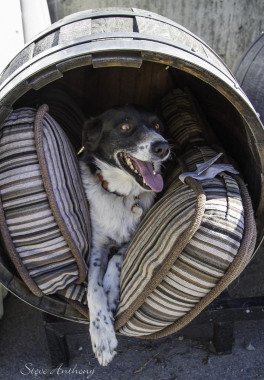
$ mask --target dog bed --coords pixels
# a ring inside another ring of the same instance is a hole
[[[0,210],[0,222],[2,239],[5,247],[21,278],[35,295],[52,294],[66,289],[69,284],[85,282],[86,276],[86,261],[89,250],[90,231],[89,226],[89,212],[82,185],[75,153],[66,135],[57,123],[48,113],[48,107],[44,105],[37,110],[30,108],[21,108],[13,112],[1,128],[0,149],[0,191],[1,195]]]
[[[130,244],[121,274],[121,297],[116,316],[116,330],[121,334],[145,338],[157,338],[176,331],[187,324],[197,315],[238,276],[252,256],[256,238],[256,231],[251,202],[245,185],[239,176],[233,174],[225,158],[220,157],[221,149],[211,145],[211,136],[194,100],[188,91],[176,90],[163,100],[163,114],[173,139],[179,146],[179,151],[167,178],[165,190],[161,197],[144,218]],[[84,305],[86,288],[85,279],[88,244],[90,239],[89,216],[74,153],[67,138],[58,125],[47,113],[47,107],[43,106],[37,112],[33,109],[26,108],[15,111],[4,124],[0,144],[3,162],[0,172],[1,214],[1,229],[6,248],[21,277],[35,294],[45,293],[62,295],[79,305]],[[45,257],[39,262],[43,255],[43,249],[36,251],[46,243],[53,253],[52,244],[48,241],[54,228],[54,235],[60,238],[66,253],[61,263],[51,255],[47,261]],[[34,222],[30,231],[35,209],[39,210],[37,195],[42,199],[43,209],[47,211],[52,224],[47,233]],[[195,179],[198,164],[209,165],[208,170],[222,167],[215,177],[203,179],[202,174]],[[33,193],[35,176],[40,190]],[[12,225],[17,213],[20,217],[18,226]],[[36,247],[32,247],[31,236],[35,236]],[[13,193],[13,181],[18,188]],[[28,200],[33,201],[32,206],[28,207]],[[63,280],[58,282],[60,273]]]
[[[228,172],[233,169],[223,161],[221,167],[228,171],[220,171],[217,176],[204,180],[202,173],[199,179],[194,179],[197,169],[197,164],[207,163],[219,156],[219,152],[208,145],[206,140],[210,135],[192,97],[188,91],[176,90],[162,101],[163,114],[174,140],[179,144],[181,152],[167,182],[167,188],[162,197],[149,212],[140,226],[128,250],[121,274],[121,298],[116,317],[116,328],[121,334],[145,338],[158,338],[177,331],[191,321],[239,275],[252,256],[256,240],[256,229],[251,202],[245,185],[240,177]],[[178,176],[184,172],[188,172],[183,183]],[[218,162],[208,168],[219,171]]]

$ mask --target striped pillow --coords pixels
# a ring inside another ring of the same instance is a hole
[[[182,172],[196,170],[196,163],[202,163],[217,155],[216,151],[207,144],[204,124],[188,91],[176,90],[163,100],[163,113],[171,133],[181,148],[182,152],[169,176],[165,193],[145,217],[130,245],[121,271],[121,298],[116,317],[116,329],[123,335],[145,338],[158,338],[174,332],[185,326],[197,315],[239,275],[252,256],[256,238],[256,230],[251,202],[245,184],[238,176],[232,176],[223,172],[214,179],[198,181],[188,176],[183,184],[178,177]]]
[[[67,135],[76,151],[79,150],[82,143],[82,128],[86,119],[81,109],[76,102],[75,99],[66,92],[63,87],[54,86],[54,82],[32,93],[27,93],[26,97],[22,97],[17,103],[19,108],[26,107],[38,108],[42,104],[48,104],[50,116],[57,121],[57,122]]]
[[[184,184],[178,178],[182,172],[196,170],[196,163],[202,163],[219,153],[207,143],[208,133],[194,100],[188,91],[175,90],[163,100],[163,113],[172,135],[181,148],[181,152],[166,181],[165,192],[143,220],[130,244],[121,274],[121,298],[116,317],[116,328],[121,334],[146,338],[158,338],[178,330],[183,327],[197,315],[238,276],[250,259],[255,246],[256,230],[251,203],[246,187],[240,178],[223,172],[214,179],[199,181],[187,177]],[[86,304],[85,264],[90,236],[88,212],[76,160],[71,145],[61,129],[47,113],[47,107],[43,106],[37,111],[27,108],[16,110],[4,124],[0,144],[1,159],[0,164],[0,226],[6,247],[22,278],[35,294],[61,294],[79,306]]]
[[[82,185],[76,156],[70,143],[64,132],[48,113],[48,107],[44,105],[37,110],[30,108],[22,108],[14,111],[1,128],[0,149],[0,224],[4,245],[20,276],[34,294],[38,296],[55,293],[74,283],[83,283],[86,277],[86,261],[89,250],[88,244],[90,235],[89,212]]]

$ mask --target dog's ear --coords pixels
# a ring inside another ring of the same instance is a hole
[[[102,120],[98,117],[96,118],[91,118],[84,123],[82,134],[82,144],[87,152],[91,152],[95,151],[98,146],[100,140],[102,135]]]

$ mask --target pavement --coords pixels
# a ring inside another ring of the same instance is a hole
[[[25,379],[54,379],[59,380],[64,379],[121,380],[201,380],[245,380],[264,379],[264,320],[252,321],[241,321],[235,323],[233,352],[229,355],[215,355],[211,342],[213,331],[211,323],[201,325],[191,324],[176,334],[157,340],[142,340],[118,335],[119,346],[117,355],[108,367],[100,367],[94,357],[89,340],[88,327],[86,332],[69,335],[67,339],[70,355],[70,363],[68,368],[62,365],[52,369],[41,312],[18,299],[9,293],[4,302],[4,315],[0,322],[0,379],[8,380]],[[234,298],[260,296],[264,294],[264,283],[262,273],[264,273],[263,247],[258,252],[246,269],[230,287],[229,292]]]
[[[129,379],[138,380],[152,379],[159,380],[202,380],[210,379],[233,380],[264,379],[264,321],[236,322],[235,327],[235,338],[232,354],[219,356],[214,353],[211,347],[210,340],[212,336],[212,326],[208,324],[187,327],[179,333],[155,341],[130,338],[119,336],[118,354],[108,367],[101,367],[97,364],[91,349],[88,333],[68,335],[67,340],[71,358],[69,368],[62,365],[52,369],[43,325],[41,312],[35,309],[9,294],[5,301],[5,314],[0,323],[0,379],[58,379],[62,379],[125,380]]]

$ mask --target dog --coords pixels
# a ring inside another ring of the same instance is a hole
[[[83,147],[84,151],[80,160],[81,175],[87,199],[89,203],[92,229],[92,246],[89,261],[87,298],[90,316],[90,325],[89,329],[93,351],[100,364],[105,367],[112,360],[116,353],[117,341],[114,329],[114,317],[119,301],[119,287],[121,267],[131,238],[143,216],[152,205],[156,194],[163,190],[163,178],[161,174],[161,165],[170,155],[170,146],[164,135],[164,126],[157,116],[137,106],[116,107],[86,122],[83,131]]]

